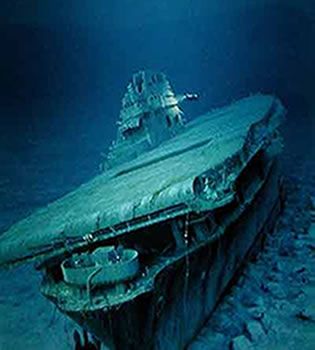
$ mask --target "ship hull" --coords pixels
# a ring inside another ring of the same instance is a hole
[[[219,299],[245,263],[261,243],[266,233],[271,231],[281,208],[281,185],[278,166],[274,166],[272,170],[250,204],[234,222],[226,228],[224,234],[214,241],[197,249],[191,254],[166,268],[157,276],[153,290],[120,305],[101,310],[82,312],[65,312],[74,320],[99,338],[111,349],[137,349],[172,350],[185,348],[198,332],[214,309]]]

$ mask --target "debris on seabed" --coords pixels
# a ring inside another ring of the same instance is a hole
[[[292,349],[301,348],[311,350],[315,342],[315,218],[315,198],[311,201],[302,185],[291,180],[287,180],[287,197],[284,209],[276,229],[267,236],[263,249],[254,260],[250,262],[228,294],[220,303],[204,328],[187,349],[192,350],[214,349],[219,350],[238,350],[257,349],[261,350],[274,349]]]

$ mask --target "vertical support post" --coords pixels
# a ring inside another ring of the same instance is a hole
[[[179,249],[184,248],[185,246],[184,237],[184,230],[183,226],[181,222],[175,219],[176,220],[172,220],[171,225],[172,232],[176,243],[176,248]]]

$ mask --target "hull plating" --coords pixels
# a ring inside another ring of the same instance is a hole
[[[226,229],[225,234],[215,241],[197,250],[193,253],[162,271],[156,280],[153,291],[141,295],[130,301],[109,309],[90,312],[67,312],[69,316],[103,340],[111,349],[143,349],[166,350],[183,349],[193,338],[200,329],[213,310],[220,297],[255,246],[268,231],[272,228],[280,208],[280,186],[277,167],[274,167],[265,183],[256,195],[253,201],[235,222]]]

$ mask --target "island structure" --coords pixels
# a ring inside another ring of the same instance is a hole
[[[63,312],[112,349],[163,350],[184,349],[197,334],[234,278],[248,259],[261,245],[266,234],[272,230],[282,206],[284,195],[279,157],[283,144],[279,129],[284,119],[285,109],[275,96],[259,94],[244,98],[227,106],[213,110],[189,122],[185,121],[180,105],[185,100],[194,100],[199,97],[195,94],[176,95],[164,74],[150,71],[141,71],[133,75],[123,99],[118,123],[117,138],[110,148],[99,175],[77,189],[15,224],[0,237],[0,264],[4,267],[30,261],[43,273],[41,292]]]

